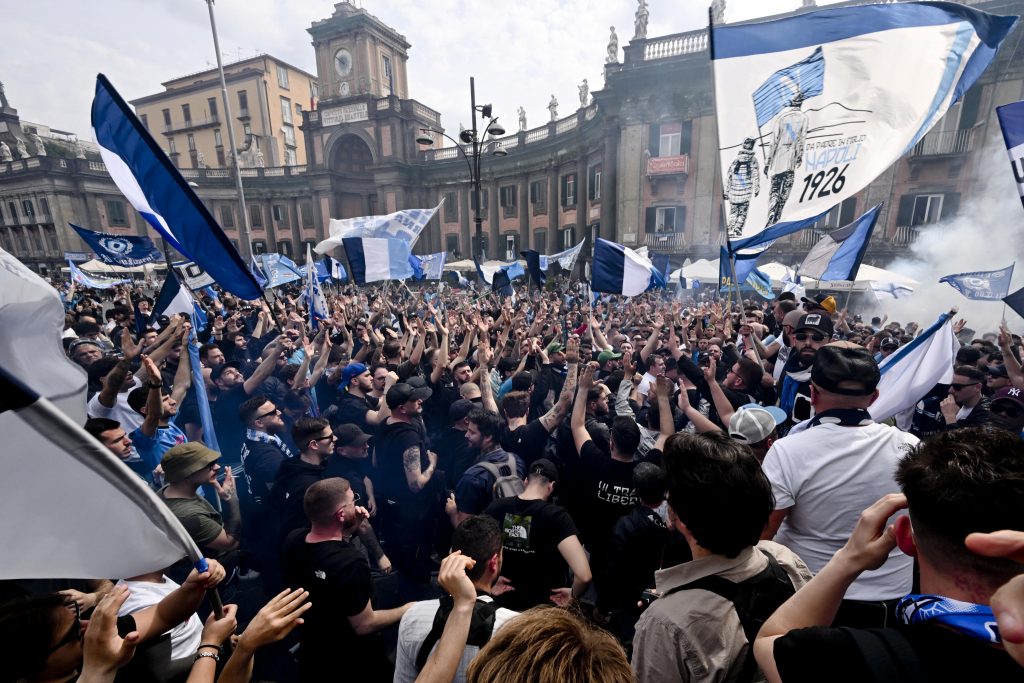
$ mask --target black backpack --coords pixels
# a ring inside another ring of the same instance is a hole
[[[466,645],[482,647],[490,640],[494,628],[495,616],[499,606],[492,600],[479,600],[475,603]],[[454,607],[453,598],[449,595],[443,595],[440,599],[440,605],[435,615],[431,630],[419,648],[415,662],[417,671],[422,671],[434,646],[441,638],[447,619]]]
[[[702,589],[716,594],[733,603],[748,643],[748,649],[737,682],[752,681],[757,669],[753,653],[753,644],[758,632],[768,618],[787,600],[795,593],[795,588],[786,572],[772,555],[758,547],[768,561],[768,566],[756,575],[738,583],[714,575],[705,577],[667,591],[661,598],[683,590]]]

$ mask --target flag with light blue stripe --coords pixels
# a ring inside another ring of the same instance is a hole
[[[351,275],[356,284],[388,280],[404,280],[413,276],[413,270],[409,263],[409,245],[404,241],[397,239],[365,237],[343,238],[342,242],[352,271]]]

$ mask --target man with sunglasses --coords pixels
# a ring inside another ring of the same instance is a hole
[[[292,531],[306,526],[307,522],[302,506],[302,499],[309,486],[323,478],[327,460],[333,453],[336,438],[327,420],[322,418],[307,418],[300,418],[292,428],[292,437],[299,450],[298,457],[283,460],[274,478],[268,499],[270,505],[280,516],[281,523],[280,536],[281,541]]]
[[[779,407],[787,413],[791,426],[809,419],[814,415],[811,398],[811,376],[816,352],[830,342],[834,331],[833,323],[825,312],[804,314],[795,326],[792,336],[792,349],[787,360],[779,393]]]
[[[973,366],[958,366],[955,370],[948,392],[949,396],[943,400],[940,406],[947,430],[968,427],[977,427],[987,424],[990,420],[989,401],[984,394],[985,372]]]
[[[805,429],[775,441],[764,459],[763,468],[771,484],[776,504],[763,537],[787,545],[817,574],[843,545],[853,529],[861,512],[882,496],[900,491],[894,477],[897,463],[908,448],[919,443],[917,437],[891,426],[875,423],[866,409],[878,398],[879,369],[869,351],[844,341],[819,348],[813,358],[808,381],[814,416]],[[895,614],[895,603],[911,589],[913,560],[894,549],[880,568],[859,577],[848,590],[834,625],[858,628],[884,628]]]

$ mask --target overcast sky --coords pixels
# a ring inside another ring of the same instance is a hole
[[[609,26],[616,26],[621,48],[633,37],[635,0],[549,0],[497,3],[480,0],[430,0],[416,4],[403,0],[353,0],[405,36],[409,44],[409,96],[441,112],[444,128],[457,131],[460,121],[469,124],[468,78],[476,76],[477,102],[490,102],[508,130],[516,129],[516,107],[525,106],[530,128],[548,119],[546,107],[552,92],[560,102],[559,118],[575,111],[579,103],[577,85],[587,77],[592,92],[601,89]],[[8,98],[23,119],[91,138],[89,111],[97,72],[103,72],[127,100],[162,91],[161,82],[216,65],[206,3],[202,0],[35,0],[8,5],[4,12],[4,39],[0,41],[0,76]],[[221,46],[226,62],[266,52],[315,74],[314,56],[307,30],[312,21],[330,17],[335,3],[329,0],[220,0],[215,7]],[[649,37],[697,29],[707,24],[706,0],[650,0]],[[742,20],[795,9],[802,0],[727,0],[726,20]]]

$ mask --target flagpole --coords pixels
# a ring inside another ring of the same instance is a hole
[[[238,151],[233,125],[234,121],[227,89],[213,7],[215,0],[207,0],[212,34],[220,79],[222,100],[224,105],[229,143],[231,149],[236,185],[241,213],[243,234],[241,243],[245,245],[246,253],[242,253],[243,259],[249,261],[253,256],[253,250],[250,231],[250,222],[246,204],[240,168],[237,156]]]

